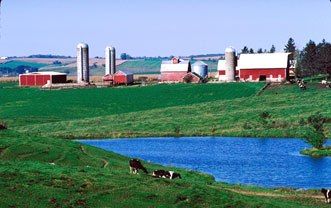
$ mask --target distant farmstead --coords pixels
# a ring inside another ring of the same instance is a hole
[[[53,84],[62,83],[66,83],[67,81],[67,74],[63,73],[53,72],[35,72],[33,73],[28,73],[19,75],[19,85],[22,86],[43,86],[47,84],[49,82]]]
[[[230,56],[230,61],[224,60],[220,60],[218,63],[218,75],[219,81],[233,81],[233,74],[235,79],[236,80],[254,82],[262,81],[273,82],[280,82],[284,81],[289,80],[291,76],[294,76],[294,66],[290,62],[293,58],[291,53],[273,53],[251,54],[240,54],[238,61],[234,51],[232,54],[232,59]]]
[[[176,57],[169,61],[163,61],[161,67],[161,81],[164,82],[183,82],[183,78],[190,72],[191,72],[191,65],[190,61],[180,59]]]

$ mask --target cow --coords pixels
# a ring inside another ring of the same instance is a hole
[[[148,171],[147,170],[141,163],[138,159],[132,159],[129,161],[130,173],[134,174],[138,174],[138,171],[141,170],[145,173],[148,174]]]
[[[181,176],[180,174],[173,171],[159,170],[155,170],[154,172],[153,170],[152,176],[158,178],[167,178],[173,180],[171,179],[180,178],[181,180]]]
[[[325,197],[325,201],[326,203],[330,203],[331,201],[331,190],[330,189],[326,189],[322,188],[321,191],[321,193],[323,193]]]

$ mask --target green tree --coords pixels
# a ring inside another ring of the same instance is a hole
[[[258,53],[263,53],[263,49],[261,48],[259,48],[257,52]]]
[[[302,75],[304,76],[308,76],[315,75],[317,71],[316,69],[317,53],[317,47],[314,41],[310,40],[307,44],[303,50],[301,55],[302,57],[301,63],[302,69]]]
[[[291,37],[290,37],[286,45],[285,46],[284,51],[290,53],[295,53],[296,51],[296,47],[294,39]]]
[[[310,144],[315,148],[319,149],[323,148],[324,144],[326,143],[327,139],[326,135],[324,133],[324,125],[326,121],[326,118],[319,112],[315,114],[310,116],[307,120],[307,122],[309,125],[308,132],[307,130],[305,141]]]
[[[271,53],[275,53],[276,52],[276,48],[273,44],[269,52]]]
[[[325,41],[325,39],[323,39],[322,42],[317,45],[317,54],[316,67],[318,71],[317,73],[320,73],[327,74],[331,75],[331,44]]]
[[[249,52],[250,54],[254,54],[254,52],[255,54],[254,49],[250,48]]]
[[[247,46],[243,46],[245,47],[241,50],[241,54],[248,54],[250,52]]]

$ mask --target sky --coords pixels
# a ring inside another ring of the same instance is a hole
[[[311,39],[319,43],[324,37],[327,41],[331,41],[331,2],[327,0],[2,0],[0,38],[0,56],[24,56],[34,54],[51,54],[75,56],[76,45],[80,42],[89,43],[91,56],[104,56],[104,50],[106,46],[111,45],[116,47],[118,54],[125,52],[133,56],[160,56],[223,53],[226,47],[231,46],[239,50],[246,45],[255,49],[262,48],[270,49],[273,43],[278,51],[282,51],[289,37],[293,37],[298,47],[302,48]]]

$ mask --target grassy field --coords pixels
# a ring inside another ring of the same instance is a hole
[[[13,68],[15,68],[19,66],[27,66],[35,68],[40,68],[46,66],[47,66],[47,64],[32,62],[23,61],[13,60],[15,61],[10,61],[0,64],[0,67]]]
[[[328,89],[320,89],[316,86],[310,86],[307,91],[301,91],[294,85],[273,87],[257,95],[264,83],[207,84],[203,85],[160,85],[141,87],[63,90],[46,91],[35,89],[15,87],[17,83],[1,83],[0,88],[0,121],[4,121],[10,130],[0,131],[0,207],[327,207],[318,191],[298,191],[286,189],[267,189],[218,183],[210,176],[190,171],[174,168],[182,174],[183,179],[174,181],[154,179],[148,175],[129,175],[127,158],[66,139],[81,138],[115,137],[202,135],[280,137],[299,137],[304,135],[305,127],[300,124],[300,119],[305,118],[318,111],[331,118],[330,100],[331,94]],[[161,167],[145,163],[149,170]],[[326,124],[327,134],[331,136],[330,125]],[[269,116],[262,119],[261,114],[267,112]]]

